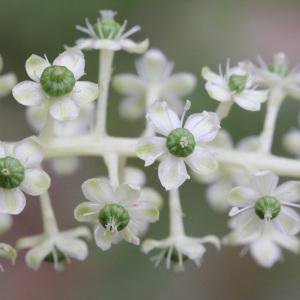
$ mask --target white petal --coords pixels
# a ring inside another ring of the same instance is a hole
[[[150,121],[156,132],[166,136],[167,135],[174,129],[181,127],[181,124],[179,119],[177,115],[173,110],[169,109],[169,108],[166,102],[162,102],[156,101],[149,109],[149,111],[147,115],[148,121]]]
[[[116,76],[115,76],[113,80],[113,86],[119,93],[127,95],[138,94],[144,93],[143,92],[145,88],[144,84],[140,78],[135,75],[129,74],[121,74]]]
[[[189,73],[178,73],[176,74],[171,76],[167,81],[164,86],[164,90],[168,91],[170,94],[170,92],[180,96],[183,96],[191,93],[194,89],[196,85],[196,77],[193,75]]]
[[[148,166],[154,163],[155,160],[159,157],[166,151],[166,147],[165,145],[166,141],[165,138],[157,137],[145,137],[147,138],[143,138],[138,142],[136,150],[136,155],[141,159],[145,161],[145,166]]]
[[[94,222],[98,220],[98,215],[101,208],[101,205],[97,203],[87,202],[83,202],[76,207],[74,211],[74,216],[77,221],[82,222],[90,222],[90,223]]]
[[[140,54],[144,53],[147,49],[149,45],[149,41],[150,40],[146,39],[144,41],[137,43],[129,39],[124,39],[120,40],[120,46],[125,50],[130,53],[135,53]]]
[[[133,96],[129,96],[124,98],[120,104],[119,108],[119,112],[121,116],[127,119],[132,120],[136,120],[140,118],[144,118],[145,116],[145,100],[144,98],[139,96],[140,95],[135,95]]]
[[[122,237],[128,242],[138,246],[140,244],[140,240],[137,235],[137,233],[136,233],[132,230],[131,230],[130,226],[128,226],[123,230],[121,231]]]
[[[70,157],[64,157],[56,158],[51,160],[51,165],[55,173],[56,173],[61,176],[64,176],[73,174],[78,168],[80,164],[80,161],[78,157],[72,157],[74,156]]]
[[[279,247],[273,242],[267,239],[266,239],[260,238],[262,239],[259,239],[250,246],[250,250],[251,254],[255,259],[258,264],[264,267],[269,268],[273,266],[281,257],[281,251]]]
[[[216,136],[217,135],[220,128],[220,121],[218,115],[215,113],[209,112],[203,111],[205,112],[190,115],[186,121],[184,127],[185,128],[192,132],[194,136],[196,141],[205,142],[209,142],[213,140]]]
[[[79,49],[100,49],[116,51],[121,49],[121,47],[119,41],[117,41],[109,39],[94,39],[90,38],[92,39],[80,39],[76,41],[76,44]]]
[[[292,130],[291,130],[286,134],[284,135],[283,142],[284,147],[290,152],[295,155],[299,156],[300,154],[300,131],[295,129]]]
[[[253,178],[253,184],[256,188],[259,193],[263,196],[267,195],[271,195],[274,191],[278,183],[279,178],[278,177],[277,175],[270,171],[262,171],[255,173],[255,174]]]
[[[66,121],[70,121],[75,119],[79,116],[80,110],[79,106],[72,100],[67,98],[63,98],[65,99],[59,99],[54,102],[50,107],[50,113],[53,118],[59,121],[65,122]]]
[[[48,254],[50,254],[53,249],[53,244],[49,243],[51,242],[46,242],[29,250],[26,254],[26,256],[25,258],[27,266],[28,266],[33,269],[36,270],[40,267],[41,264]]]
[[[56,241],[56,244],[57,248],[67,256],[74,258],[78,260],[85,260],[88,255],[88,248],[85,242],[79,239],[73,238],[61,238]]]
[[[136,206],[131,208],[130,210],[130,214],[136,221],[144,223],[145,222],[149,223],[150,222],[152,223],[158,221],[159,217],[159,213],[158,209],[151,204],[149,203],[144,203],[146,202],[142,203],[141,203]]]
[[[257,91],[246,90],[241,93],[233,96],[235,102],[241,107],[246,110],[251,111],[259,111],[261,107],[261,102],[262,97],[256,97],[256,95],[253,96],[252,93]],[[267,92],[266,94],[266,99],[265,97],[264,102],[267,98]]]
[[[241,187],[236,187],[231,190],[228,196],[228,201],[231,206],[238,207],[245,207],[254,203],[259,196],[256,191],[250,188],[239,186]]]
[[[206,89],[210,97],[220,102],[226,102],[231,100],[231,95],[226,86],[220,85],[215,84],[210,82],[207,82],[205,85],[205,89]]]
[[[0,97],[2,97],[10,93],[13,87],[16,85],[17,81],[16,75],[12,73],[8,73],[10,74],[7,74],[0,76]]]
[[[186,170],[185,164],[183,159],[171,156],[172,155],[166,155],[166,156],[162,158],[162,160],[159,165],[158,170],[158,175],[161,183],[166,190],[169,190],[177,188],[185,182],[185,180],[190,178]]]
[[[72,71],[76,79],[78,79],[84,75],[85,62],[83,53],[78,49],[74,48],[69,48],[64,52],[62,53],[54,60],[53,65],[65,66],[67,68],[71,71]]]
[[[274,193],[275,197],[278,197],[281,201],[290,202],[296,202],[300,201],[300,182],[298,181],[290,181],[286,182],[277,187]]]
[[[117,188],[114,195],[114,201],[118,202],[123,205],[126,206],[132,206],[137,204],[137,201],[140,195],[140,191],[131,187],[127,184],[122,184],[117,187]]]
[[[249,210],[241,213],[234,217],[233,218],[231,223],[232,227],[233,228],[244,236],[248,236],[262,229],[263,223],[261,219],[255,214],[254,209]]]
[[[202,77],[206,80],[215,84],[226,86],[226,82],[224,78],[221,76],[213,72],[207,67],[203,67],[202,70]]]
[[[279,214],[275,220],[274,221],[276,222],[274,222],[277,227],[283,234],[294,235],[298,233],[300,229],[300,217],[298,213],[293,209],[286,207],[281,207],[281,210]]]
[[[30,78],[34,81],[39,82],[44,69],[50,66],[50,63],[45,59],[37,55],[33,54],[26,60],[25,67],[27,73]]]
[[[144,186],[146,180],[146,176],[144,172],[141,169],[133,167],[126,167],[124,171],[124,173],[125,183],[129,184],[129,185],[141,187]]]
[[[26,204],[26,200],[24,195],[23,192],[18,189],[14,189],[10,190],[2,189],[0,187],[0,213],[4,213],[16,215],[21,213],[23,210]]]
[[[196,146],[192,154],[189,155],[189,156],[184,159],[185,161],[193,171],[199,174],[208,174],[212,173],[216,171],[218,167],[218,163],[213,153],[206,149]]]
[[[163,199],[161,195],[155,190],[151,188],[142,188],[140,198],[141,201],[148,203],[159,209],[162,207],[163,203]]]
[[[26,169],[25,172],[25,177],[23,181],[20,186],[21,190],[30,195],[31,195],[35,196],[43,194],[46,190],[47,191],[50,186],[51,180],[47,173],[42,170],[38,169]]]
[[[113,192],[108,180],[105,178],[93,178],[86,181],[82,184],[82,191],[86,199],[91,200],[89,201],[97,202],[103,205],[108,202],[109,202],[113,201],[114,197]]]
[[[117,239],[117,235],[116,234],[104,229],[102,225],[96,225],[94,231],[94,238],[97,246],[104,251],[105,251],[111,248],[111,244]]]
[[[12,215],[0,213],[0,234],[4,234],[6,232],[11,228],[13,221],[12,217],[10,216]]]
[[[17,101],[23,105],[28,106],[32,106],[41,104],[46,97],[41,88],[40,84],[30,81],[23,81],[15,86],[12,91],[14,97]]]
[[[30,137],[22,140],[15,145],[14,150],[14,156],[19,160],[20,160],[23,165],[28,168],[35,167],[36,167],[42,162],[43,158],[43,152],[42,148],[34,138],[35,137]]]
[[[217,135],[212,142],[211,145],[218,147],[221,147],[227,149],[233,149],[234,146],[233,143],[232,139],[230,135],[226,130],[220,129],[217,134]]]
[[[79,104],[85,104],[85,103],[93,101],[98,97],[99,93],[99,88],[97,84],[91,82],[85,81],[77,81],[71,95],[72,99],[78,103]]]
[[[297,254],[299,254],[300,248],[300,242],[298,238],[294,236],[289,236],[285,234],[280,234],[276,232],[277,233],[272,235],[272,239],[279,245],[284,248]]]
[[[33,106],[27,107],[26,112],[26,119],[30,125],[33,129],[33,130],[37,132],[42,130],[46,123],[48,112],[46,105],[42,105],[47,103],[43,102],[42,104],[37,106]]]

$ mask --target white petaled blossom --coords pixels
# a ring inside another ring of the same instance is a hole
[[[173,267],[177,271],[184,271],[184,264],[187,260],[191,260],[199,267],[201,264],[204,255],[206,251],[206,249],[203,244],[206,243],[211,243],[216,246],[218,250],[220,247],[219,239],[214,236],[208,236],[201,238],[188,237],[184,235],[179,235],[181,236],[170,237],[164,240],[159,241],[150,239],[144,241],[142,245],[142,251],[147,254],[151,251],[156,249],[160,250],[159,254],[151,258],[152,259],[156,267],[164,260],[165,260],[167,270]]]
[[[145,173],[141,170],[137,168],[131,167],[126,167],[124,171],[124,183],[126,183],[131,186],[140,188],[140,198],[143,202],[148,203],[148,204],[157,208],[157,210],[160,210],[163,204],[163,200],[161,196],[155,189],[145,186],[146,178]],[[140,222],[139,225],[139,231],[138,236],[140,236],[144,235],[147,231],[150,224],[146,219],[145,222]]]
[[[7,232],[12,226],[13,220],[11,215],[3,213],[0,213],[0,234],[3,234]]]
[[[26,201],[24,193],[35,196],[40,195],[48,189],[50,185],[50,178],[40,167],[43,157],[42,149],[36,140],[32,137],[23,140],[13,145],[4,143],[0,143],[0,213],[15,214],[21,213],[25,207]]]
[[[26,254],[25,258],[27,266],[35,270],[38,270],[42,263],[45,262],[53,264],[56,271],[61,271],[65,262],[69,263],[71,258],[81,261],[85,260],[88,255],[88,248],[86,243],[83,239],[89,240],[91,236],[89,229],[85,227],[80,227],[68,230],[49,235],[45,234],[29,237],[21,238],[17,243],[17,249],[22,249],[31,248]]]
[[[289,236],[278,231],[273,228],[275,227],[269,226],[272,224],[266,224],[265,228],[263,232],[255,232],[249,236],[245,236],[239,232],[233,231],[223,238],[223,244],[231,246],[245,246],[243,252],[249,249],[251,255],[260,266],[267,268],[270,268],[278,261],[282,260],[283,256],[281,248],[288,250],[296,254],[300,254],[300,242],[298,238],[294,236]]]
[[[68,121],[76,119],[79,115],[81,106],[96,99],[99,92],[97,84],[87,81],[78,81],[84,75],[85,63],[83,54],[80,50],[73,48],[69,48],[54,60],[52,66],[47,59],[33,54],[26,62],[26,72],[32,81],[24,81],[16,85],[13,90],[13,96],[18,102],[26,106],[39,106],[46,101],[49,108],[49,113],[55,120],[62,121]]]
[[[249,70],[250,68],[255,75],[254,80],[262,86],[270,88],[276,87],[277,88],[281,88],[286,94],[299,99],[300,97],[300,72],[298,68],[290,68],[288,60],[287,55],[281,52],[274,55],[272,63],[268,66],[259,56],[259,66],[256,66],[248,62]]]
[[[235,166],[230,164],[226,164],[220,163],[218,169],[209,176],[205,176],[194,173],[193,178],[203,183],[208,184],[206,191],[206,198],[211,208],[218,212],[227,212],[230,206],[227,200],[227,196],[231,190],[233,188],[238,185],[245,185],[249,183],[250,179],[250,174],[243,168]],[[225,149],[233,149],[234,147],[233,142],[228,132],[224,130],[220,130],[216,138],[211,144],[212,147],[219,147]],[[238,143],[236,148],[240,151],[257,151],[259,144],[259,140],[257,136],[252,136],[243,139]]]
[[[0,257],[1,257],[5,258],[9,260],[14,264],[17,257],[17,252],[13,247],[8,244],[4,243],[0,243]],[[3,273],[4,270],[1,264],[0,265],[0,271],[2,271]]]
[[[138,236],[140,229],[140,223],[143,227],[145,222],[157,222],[159,213],[158,210],[153,204],[142,200],[140,191],[126,184],[122,184],[116,188],[112,188],[107,178],[95,178],[90,179],[83,183],[82,187],[83,195],[90,201],[82,203],[76,207],[74,214],[76,219],[81,222],[88,222],[94,224],[94,236],[97,246],[103,250],[108,250],[112,245],[117,243],[124,239],[132,244],[139,245],[140,241]]]
[[[236,231],[242,234],[246,237],[251,234],[257,231],[261,233],[265,230],[265,225],[269,223],[277,230],[283,234],[294,235],[298,233],[300,229],[300,215],[291,207],[300,207],[296,202],[300,200],[300,182],[296,181],[289,181],[277,186],[279,177],[270,171],[259,171],[253,175],[252,181],[249,186],[242,186],[236,187],[229,192],[228,200],[232,208],[229,215],[233,217],[232,226]]]
[[[149,103],[149,99],[154,102],[157,98],[165,100],[178,114],[182,112],[184,104],[181,98],[192,92],[196,84],[196,80],[195,76],[189,73],[177,73],[172,75],[173,65],[165,56],[162,52],[156,49],[151,49],[144,54],[143,57],[136,61],[136,69],[138,75],[128,74],[122,74],[115,76],[113,83],[116,90],[125,96],[119,107],[120,114],[126,118],[134,120],[142,117],[145,115],[146,107],[153,103]]]
[[[144,41],[137,43],[130,39],[128,37],[141,30],[140,26],[135,26],[130,29],[126,31],[127,21],[125,21],[121,24],[115,21],[114,17],[116,13],[112,11],[108,10],[100,10],[100,18],[98,18],[96,23],[93,26],[86,18],[86,27],[76,26],[77,29],[82,32],[87,34],[89,38],[84,38],[77,40],[76,45],[81,49],[99,49],[116,51],[120,50],[124,50],[131,53],[142,53],[146,51],[150,42],[146,38]]]
[[[80,113],[78,117],[74,120],[63,122],[58,121],[54,119],[53,126],[53,135],[56,137],[73,137],[80,136],[86,133],[90,130],[94,120],[94,109],[95,107],[94,102],[89,102],[80,106]],[[46,124],[48,111],[46,103],[42,103],[42,104],[38,106],[28,107],[26,111],[26,116],[27,120],[31,126],[36,132],[40,132]],[[74,173],[78,168],[80,164],[80,159],[77,157],[70,156],[57,158],[51,160],[51,165],[53,169],[57,174],[62,175],[68,175]]]
[[[254,85],[253,74],[249,70],[246,63],[240,63],[235,67],[231,69],[227,63],[226,73],[224,75],[220,67],[220,74],[213,73],[207,66],[202,69],[202,75],[206,82],[205,87],[210,97],[218,101],[223,103],[228,102],[226,103],[234,102],[235,103],[244,109],[250,111],[259,111],[262,103],[266,101],[268,96],[268,90],[257,90]]]
[[[220,127],[220,123],[217,114],[210,112],[203,112],[190,115],[183,126],[184,112],[190,108],[190,102],[187,102],[181,121],[175,112],[169,108],[166,102],[155,102],[150,108],[147,117],[148,122],[152,125],[154,130],[162,136],[151,136],[143,138],[138,142],[136,153],[138,157],[145,161],[145,167],[153,164],[156,160],[160,160],[158,171],[158,175],[161,183],[166,190],[174,189],[183,184],[185,180],[190,178],[186,169],[186,164],[195,172],[201,174],[208,174],[215,171],[218,165],[213,152],[207,148],[207,144],[213,140],[216,136]]]
[[[0,76],[0,98],[5,96],[10,93],[12,89],[15,85],[17,83],[17,79],[14,73],[9,73],[1,75]],[[0,75],[3,69],[3,60],[1,56],[0,54]]]

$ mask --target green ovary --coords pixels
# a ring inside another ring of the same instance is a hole
[[[2,158],[0,158],[0,187],[6,189],[12,189],[17,187],[23,182],[25,175],[25,171],[24,167],[19,160],[9,156]]]
[[[101,37],[101,33],[104,39],[113,39],[116,37],[119,32],[121,27],[120,24],[113,19],[107,18],[108,19],[104,19],[100,22],[96,23],[93,27],[94,32],[96,33],[98,37]]]
[[[53,97],[58,97],[66,95],[72,91],[75,85],[76,81],[76,80],[73,73],[67,68],[63,66],[52,66],[45,68],[41,76],[40,81],[43,90],[49,95]]]
[[[248,77],[247,75],[231,75],[229,78],[229,82],[228,82],[230,90],[233,92],[238,93],[242,92],[245,89]]]
[[[172,130],[170,134],[167,136],[166,145],[169,152],[175,156],[180,157],[186,157],[192,153],[194,151],[196,144],[193,134],[188,130],[184,128],[178,128],[173,130]]]
[[[271,220],[277,217],[279,214],[281,210],[281,205],[279,200],[272,196],[263,196],[256,201],[255,206],[255,212],[258,217],[263,220],[267,219]]]

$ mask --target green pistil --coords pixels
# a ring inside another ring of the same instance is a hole
[[[166,145],[169,152],[175,156],[180,157],[186,157],[192,153],[194,151],[196,144],[193,134],[188,130],[184,128],[178,128],[173,130],[172,130],[170,134],[167,136]]]
[[[21,184],[24,179],[25,175],[25,171],[24,167],[19,160],[9,156],[2,158],[0,158],[0,187],[6,189],[12,189],[17,187]]]
[[[231,75],[229,78],[229,87],[232,92],[239,93],[243,91],[245,89],[248,77],[247,75]]]
[[[255,206],[255,212],[258,217],[263,220],[271,220],[277,217],[281,210],[281,205],[279,200],[274,197],[270,196],[263,196],[256,201]]]
[[[101,34],[102,34],[103,38],[108,39],[108,38],[111,39],[117,38],[116,37],[119,32],[121,28],[120,24],[113,19],[109,18],[104,18],[106,19],[102,19],[101,22],[97,22],[93,27],[94,31],[97,35],[97,36],[101,38]]]
[[[76,81],[76,80],[73,73],[67,68],[63,66],[52,66],[45,68],[45,69],[42,74],[40,80],[41,85],[44,91],[49,95],[53,97],[58,97],[66,95],[72,91],[75,85]]]

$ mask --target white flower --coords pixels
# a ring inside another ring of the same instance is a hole
[[[300,254],[300,242],[298,238],[293,236],[288,236],[276,230],[269,224],[267,224],[263,232],[256,232],[246,237],[239,232],[233,231],[231,233],[224,237],[223,242],[226,245],[235,246],[239,245],[243,245],[250,249],[250,253],[257,263],[261,266],[267,268],[271,268],[274,264],[282,259],[282,252],[281,247],[293,252],[296,254]]]
[[[43,158],[42,150],[38,143],[32,138],[27,138],[13,145],[0,143],[0,213],[15,214],[19,214],[24,209],[26,202],[24,193],[35,196],[40,195],[48,189],[50,185],[50,177],[40,168],[40,164]]]
[[[63,122],[58,121],[54,119],[53,126],[53,132],[54,136],[59,137],[73,137],[82,135],[86,133],[91,129],[94,119],[94,111],[95,107],[94,102],[88,102],[88,103],[80,105],[80,113],[78,117],[74,120]],[[38,132],[42,130],[46,123],[48,113],[46,104],[42,102],[42,104],[38,106],[28,107],[26,113],[27,120],[33,129]],[[53,169],[57,174],[62,176],[67,175],[73,174],[78,168],[80,164],[80,159],[77,157],[70,156],[66,157],[62,157],[50,160],[51,165]]]
[[[244,63],[239,63],[237,67],[231,68],[227,64],[226,74],[223,75],[222,70],[220,70],[220,74],[217,74],[211,71],[207,66],[202,69],[202,74],[203,78],[207,81],[205,87],[210,97],[220,102],[234,102],[244,109],[250,111],[259,111],[262,103],[266,101],[268,96],[268,90],[256,90],[253,84],[253,79],[252,75]]]
[[[95,224],[94,231],[94,236],[97,246],[103,250],[108,250],[113,243],[117,243],[122,239],[139,246],[140,241],[138,237],[139,227],[139,223],[150,222],[154,222],[158,220],[158,210],[152,205],[142,200],[139,191],[131,187],[127,184],[122,184],[115,189],[113,189],[106,178],[94,178],[84,182],[82,186],[82,190],[88,202],[84,202],[77,206],[74,213],[77,220],[81,222],[90,222]]]
[[[150,42],[146,38],[144,41],[137,43],[127,38],[141,29],[139,26],[133,26],[130,30],[126,31],[127,21],[124,21],[122,25],[114,20],[115,12],[107,10],[100,10],[100,17],[94,25],[91,25],[89,21],[86,18],[86,27],[76,26],[77,29],[82,32],[87,34],[90,37],[86,38],[80,39],[76,42],[77,47],[81,49],[105,49],[115,51],[121,50],[121,49],[131,53],[142,53],[146,51]]]
[[[1,75],[0,78],[0,98],[5,96],[10,93],[12,89],[15,85],[17,83],[17,79],[14,73],[7,73],[7,74]],[[1,56],[0,54],[0,75],[3,69],[3,60]]]
[[[12,226],[13,220],[12,221],[12,216],[8,214],[2,213],[0,213],[0,234],[3,234],[7,232]]]
[[[87,81],[78,81],[84,74],[85,62],[83,54],[80,50],[73,48],[69,48],[54,60],[51,66],[48,60],[36,55],[32,55],[26,62],[26,71],[28,75],[33,81],[24,81],[16,85],[13,90],[13,95],[18,102],[26,106],[35,106],[40,105],[46,101],[50,101],[49,106],[50,115],[55,119],[59,121],[68,121],[76,119],[79,115],[81,105],[95,100],[98,95],[98,85]]]
[[[125,183],[133,187],[139,187],[140,189],[140,198],[144,202],[154,207],[158,210],[160,210],[163,204],[163,200],[161,196],[155,189],[145,186],[146,177],[144,172],[141,170],[137,168],[131,167],[126,167],[124,171],[124,183]],[[147,231],[150,224],[146,219],[145,222],[139,222],[139,231],[138,236],[140,236],[144,235]]]
[[[229,193],[231,189],[238,185],[244,185],[249,183],[250,179],[250,174],[243,168],[239,167],[229,164],[224,164],[220,163],[218,168],[215,172],[208,176],[205,176],[194,173],[193,178],[203,183],[208,184],[206,191],[206,199],[208,200],[208,204],[217,212],[227,212],[230,206],[226,198]],[[214,147],[219,147],[225,149],[233,149],[234,147],[233,142],[228,132],[224,130],[220,130],[216,138],[210,145]],[[241,151],[255,151],[258,149],[259,141],[258,137],[252,136],[241,140],[237,145],[237,149]]]
[[[156,102],[151,106],[147,115],[148,120],[158,134],[162,135],[163,137],[154,136],[142,138],[137,145],[137,156],[145,161],[145,167],[153,164],[157,159],[161,160],[158,169],[158,175],[161,183],[167,190],[174,189],[182,185],[185,180],[189,178],[186,168],[185,163],[196,173],[204,174],[208,174],[216,170],[218,165],[213,153],[204,146],[213,140],[216,136],[220,127],[219,120],[217,114],[205,111],[201,113],[190,115],[183,126],[184,113],[181,121],[173,110],[169,109],[166,102]],[[190,103],[188,102],[185,111],[189,108]]]
[[[249,68],[254,72],[255,76],[254,80],[259,84],[266,87],[270,88],[274,88],[274,87],[283,89],[284,93],[298,99],[300,98],[300,73],[298,68],[292,68],[289,66],[288,57],[283,53],[281,52],[274,55],[272,64],[268,65],[259,57],[259,66],[257,67],[250,63],[248,63]]]
[[[86,242],[79,238],[83,238],[90,239],[91,235],[89,230],[83,226],[70,230],[59,232],[50,236],[46,234],[23,238],[17,241],[17,248],[20,249],[31,248],[26,254],[25,260],[27,265],[36,271],[40,266],[42,262],[46,262],[54,264],[55,271],[62,271],[64,262],[70,262],[70,257],[80,261],[85,260],[88,255],[88,248]]]
[[[289,181],[277,186],[279,180],[277,175],[269,171],[261,171],[254,174],[251,185],[247,186],[241,186],[233,188],[228,196],[229,204],[234,207],[230,211],[229,215],[234,217],[232,224],[235,230],[241,233],[246,237],[256,231],[264,231],[266,223],[269,223],[280,232],[284,234],[291,235],[297,234],[300,229],[300,216],[292,207],[300,207],[296,202],[300,200],[300,182],[296,181]]]
[[[195,76],[189,73],[177,73],[172,75],[173,65],[165,56],[162,52],[156,49],[151,49],[144,54],[136,63],[137,76],[132,74],[122,74],[115,76],[113,83],[116,90],[125,96],[119,107],[120,114],[124,117],[133,120],[145,116],[146,101],[148,106],[152,104],[146,100],[155,92],[155,99],[149,99],[154,102],[159,98],[165,100],[170,106],[174,110],[179,114],[183,111],[184,104],[181,98],[192,92],[196,84],[196,80]]]
[[[218,250],[220,247],[219,239],[214,236],[208,236],[201,238],[195,238],[189,237],[185,236],[180,236],[170,237],[166,239],[161,241],[149,239],[144,241],[142,245],[142,251],[146,254],[155,249],[161,249],[160,253],[152,258],[155,266],[158,266],[163,259],[166,263],[166,268],[170,269],[172,265],[176,271],[184,271],[184,262],[187,260],[192,260],[199,267],[201,264],[203,256],[206,251],[206,249],[203,244],[206,243],[211,243],[216,246]]]

